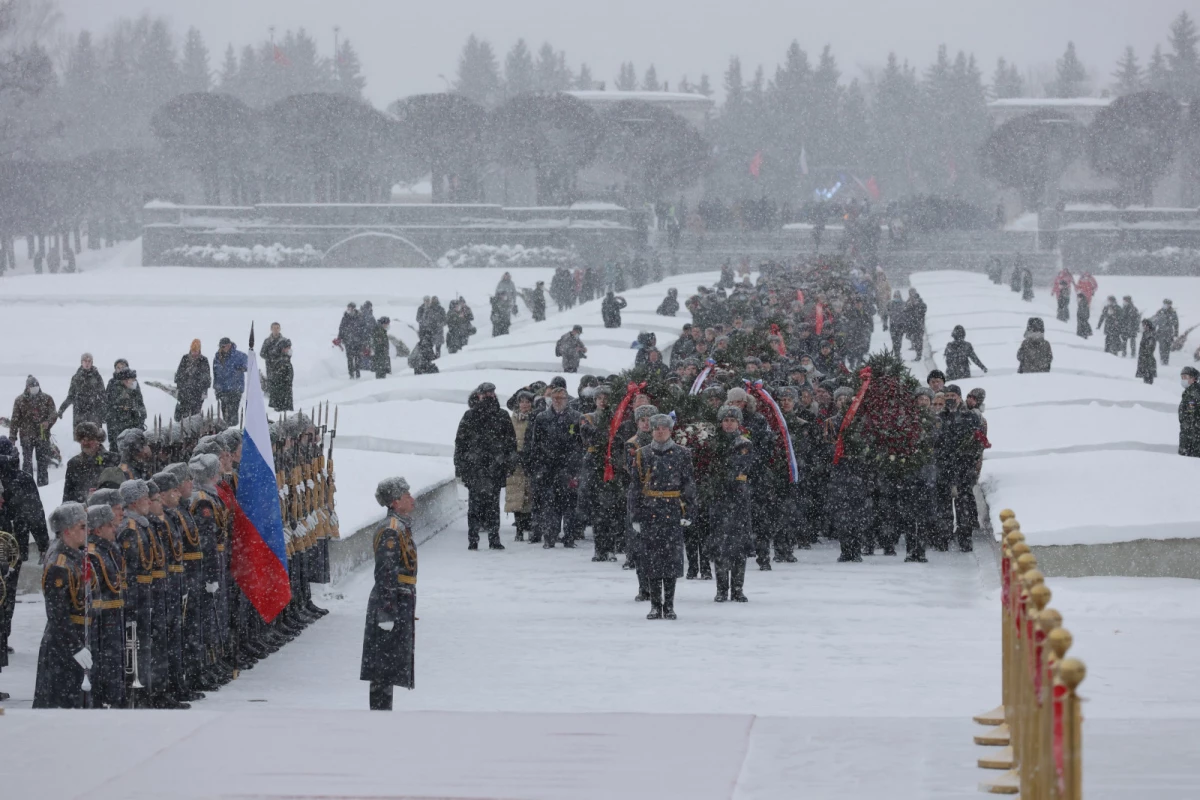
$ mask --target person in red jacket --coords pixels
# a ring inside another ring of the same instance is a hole
[[[40,487],[48,484],[48,470],[53,450],[50,439],[50,430],[58,418],[57,407],[53,399],[41,391],[40,384],[34,376],[27,376],[25,391],[16,398],[10,422],[10,430],[14,439],[19,438],[22,452],[22,469],[29,475],[34,475],[34,456],[37,461],[37,482]]]

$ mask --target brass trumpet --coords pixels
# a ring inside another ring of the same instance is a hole
[[[0,605],[3,605],[7,597],[7,577],[17,566],[21,557],[19,544],[15,535],[9,532],[0,530]],[[12,591],[16,591],[15,585]]]

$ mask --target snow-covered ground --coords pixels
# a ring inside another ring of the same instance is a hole
[[[998,590],[989,554],[931,553],[928,566],[878,556],[861,565],[837,565],[827,544],[802,554],[800,562],[747,576],[748,605],[714,604],[712,582],[680,581],[676,622],[647,622],[630,572],[590,561],[590,542],[575,552],[513,543],[506,522],[504,552],[468,552],[461,520],[422,546],[416,691],[398,693],[396,714],[369,714],[358,668],[369,569],[318,593],[332,612],[287,646],[188,712],[66,714],[28,711],[44,612],[39,596],[23,596],[17,610],[13,657],[0,682],[14,697],[0,724],[8,787],[22,797],[403,796],[478,798],[950,798],[972,793],[979,779],[970,715],[995,705],[999,697]],[[0,397],[16,396],[29,371],[60,401],[81,351],[91,350],[103,371],[117,355],[129,358],[142,377],[169,380],[190,339],[200,337],[208,354],[222,335],[243,341],[250,322],[279,322],[295,343],[298,408],[327,398],[340,407],[338,509],[347,531],[377,516],[371,490],[380,475],[399,472],[420,488],[449,476],[452,435],[471,389],[489,379],[504,397],[532,380],[559,373],[552,343],[577,321],[591,350],[583,371],[614,372],[629,366],[637,330],[656,330],[663,346],[684,321],[652,314],[669,285],[687,293],[716,276],[684,276],[629,293],[623,329],[603,329],[595,302],[532,325],[524,308],[510,337],[490,339],[486,300],[500,274],[486,270],[251,270],[141,269],[129,245],[106,264],[81,260],[82,275],[0,277]],[[1101,526],[1145,526],[1159,535],[1200,520],[1185,505],[1193,462],[1172,455],[1177,382],[1169,372],[1152,388],[1132,379],[1133,362],[1109,357],[1056,321],[1044,290],[1034,304],[1057,350],[1054,374],[1016,377],[1014,354],[1031,307],[977,276],[940,273],[913,276],[930,305],[929,328],[936,353],[960,320],[992,374],[961,384],[987,387],[992,442],[984,472],[992,509],[1016,508],[1030,539],[1070,541]],[[1200,583],[1186,580],[1057,577],[1049,584],[1090,672],[1084,688],[1087,797],[1185,797],[1200,780],[1200,682],[1193,651],[1200,628]],[[439,360],[440,375],[414,376],[401,367],[387,380],[344,378],[344,356],[329,345],[346,301],[374,299],[377,314],[411,322],[423,294],[439,294],[444,305],[458,290],[474,308],[480,333],[465,352]],[[1170,293],[1184,317],[1200,308],[1200,282],[1102,278],[1101,294],[1131,292],[1148,312]],[[171,414],[167,394],[145,387],[152,414]],[[88,755],[78,770],[60,768],[63,750]],[[531,286],[545,271],[513,271],[518,286]],[[44,491],[51,507],[62,486]]]
[[[1033,302],[1024,302],[1005,285],[996,286],[977,273],[916,273],[910,280],[928,304],[927,333],[937,367],[945,368],[942,353],[954,326],[961,323],[989,373],[958,381],[964,392],[978,385],[988,391],[986,415],[993,447],[985,454],[983,485],[988,497],[995,530],[999,530],[998,511],[1012,507],[1032,540],[1041,545],[1097,544],[1142,539],[1194,538],[1200,535],[1200,507],[1191,500],[1200,479],[1200,460],[1178,457],[1179,368],[1193,363],[1192,353],[1200,338],[1174,355],[1152,386],[1135,377],[1136,359],[1105,354],[1102,333],[1085,340],[1076,335],[1075,303],[1070,323],[1056,320],[1054,301],[1045,287],[1037,287]],[[1106,295],[1130,295],[1146,317],[1154,313],[1166,297],[1172,298],[1184,329],[1200,321],[1200,278],[1101,277],[1091,319],[1094,328]],[[1050,374],[1017,375],[1016,352],[1029,317],[1041,316],[1055,353]]]

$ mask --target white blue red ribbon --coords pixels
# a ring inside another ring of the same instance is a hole
[[[717,362],[710,358],[706,360],[706,366],[698,375],[689,391],[689,395],[693,396],[698,394],[702,390],[704,383],[709,375],[715,367]]]
[[[776,422],[776,427],[782,436],[787,456],[789,473],[789,482],[795,484],[799,479],[798,465],[786,420],[781,410],[771,395],[764,389],[762,380],[751,381],[743,378],[748,393],[763,401],[771,410]]]

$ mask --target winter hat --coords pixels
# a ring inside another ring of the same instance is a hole
[[[656,406],[652,405],[645,405],[639,407],[634,410],[634,418],[635,422],[639,422],[644,419],[648,419],[653,417],[658,414],[658,410]]]
[[[673,430],[675,424],[674,419],[668,415],[664,414],[653,414],[650,419],[651,428],[654,429],[661,427],[666,427]]]
[[[518,402],[525,400],[531,403],[535,402],[534,401],[534,396],[530,391],[523,390],[518,392],[516,398]]]
[[[393,501],[399,500],[406,494],[410,492],[410,484],[402,477],[391,477],[380,481],[375,492],[375,498],[380,506],[389,507]]]
[[[190,345],[189,352],[199,354],[201,351],[201,341],[197,338],[198,339],[193,339]]]
[[[607,384],[600,384],[594,388],[593,393],[594,396],[603,395],[607,397],[610,397],[612,393],[612,387]]]
[[[124,507],[125,503],[121,498],[120,492],[115,489],[96,489],[87,499],[88,506],[102,505],[106,505],[114,508],[118,506]]]
[[[390,324],[390,317],[386,316],[381,316],[377,321],[379,325],[385,326]]]
[[[748,402],[749,397],[746,391],[741,388],[735,387],[728,390],[726,394],[726,403],[743,402]]]
[[[777,398],[781,400],[786,398],[790,398],[794,401],[798,400],[799,393],[796,388],[788,386],[777,390],[776,394]]]
[[[156,498],[160,493],[160,488],[152,479],[144,482],[147,489],[148,497],[152,499]]]
[[[927,383],[931,382],[935,379],[939,379],[944,382],[946,378],[945,374],[940,370],[935,369],[930,372],[927,377]]]
[[[580,325],[577,324],[572,327],[572,332],[577,333],[582,333],[584,328]]]
[[[744,365],[752,365],[761,366],[762,361],[759,357],[753,356],[747,356],[744,360]]]
[[[193,455],[204,454],[210,454],[216,456],[229,452],[217,435],[202,436],[193,449]]]
[[[832,395],[835,400],[842,397],[854,397],[855,391],[848,387],[837,387],[832,393]]]
[[[483,382],[476,388],[475,393],[481,395],[487,393],[493,393],[497,390],[495,384],[488,382]]]
[[[1200,371],[1193,367],[1189,366],[1182,367],[1181,374],[1183,376],[1190,376],[1194,378],[1200,379]]]
[[[151,480],[157,487],[160,492],[169,491],[178,488],[179,480],[174,474],[165,471],[154,474]]]
[[[145,497],[149,496],[149,490],[146,482],[139,479],[126,480],[121,485],[119,491],[123,503],[128,506]]]
[[[931,388],[927,387],[921,387],[913,394],[916,396],[924,396],[929,398],[931,402],[934,398],[935,394]]]
[[[220,442],[230,453],[234,453],[242,443],[243,435],[241,431],[236,427],[232,427],[215,435]]]
[[[952,331],[952,339],[956,341],[960,341],[965,339],[965,328],[961,325],[956,325]]]
[[[962,393],[960,387],[955,384],[947,384],[943,389],[943,394],[953,394],[962,397]]]
[[[969,391],[967,396],[975,399],[981,405],[986,399],[986,391],[982,388],[976,387]]]
[[[561,388],[565,389],[567,385],[565,379],[561,376],[555,376],[550,382],[548,386],[555,388]]]
[[[137,376],[137,371],[128,368],[124,368],[120,370],[117,370],[114,374],[114,380],[120,382],[132,379],[136,380]]]
[[[737,420],[740,425],[742,421],[742,410],[736,407],[725,405],[720,408],[717,413],[718,422],[722,422],[729,417]]]
[[[27,389],[36,387],[40,388],[40,385],[38,381],[34,376],[31,375],[27,377],[25,385]]]
[[[188,468],[195,482],[202,484],[210,484],[217,476],[220,469],[220,462],[216,455],[204,453],[192,456],[188,463]]]
[[[128,457],[146,447],[148,443],[146,437],[145,432],[139,428],[130,428],[120,433],[117,438],[118,451],[123,460],[128,460]]]
[[[89,531],[94,531],[105,525],[115,522],[115,513],[109,505],[104,504],[102,505],[94,505],[88,506],[86,510],[87,516],[87,523]]]
[[[55,534],[59,534],[81,523],[86,523],[88,519],[87,509],[79,502],[67,502],[56,508],[49,516],[49,524],[51,529]]]
[[[722,386],[709,386],[700,393],[707,399],[717,397],[724,400],[726,391]]]
[[[105,438],[103,433],[97,424],[90,422],[79,422],[74,429],[74,440],[78,442],[87,439],[102,442]]]
[[[1026,333],[1034,332],[1037,333],[1044,333],[1044,322],[1041,318],[1033,317],[1028,320]]]
[[[177,486],[193,478],[187,464],[180,462],[175,462],[164,467],[163,472],[171,474],[176,478]]]

